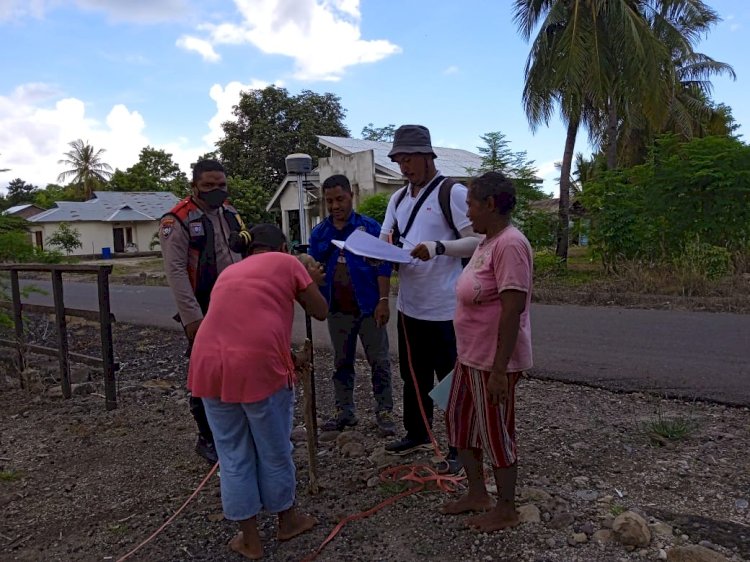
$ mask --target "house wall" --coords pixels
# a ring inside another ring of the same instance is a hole
[[[118,223],[112,222],[101,222],[87,221],[85,222],[71,222],[67,224],[79,231],[82,247],[74,249],[71,255],[82,255],[101,254],[103,248],[107,247],[114,253],[114,241],[113,228],[132,228],[133,241],[139,252],[150,251],[149,244],[153,236],[158,230],[159,221],[127,222]],[[31,229],[32,242],[35,243],[35,232],[42,231],[45,250],[59,249],[48,245],[46,241],[59,227],[60,222],[51,222],[47,223],[34,223]]]
[[[331,156],[319,159],[318,169],[321,186],[328,177],[337,174],[343,174],[348,178],[352,186],[355,208],[361,200],[377,192],[377,185],[375,181],[375,175],[374,154],[372,150],[346,155],[332,151]]]
[[[283,190],[279,198],[279,206],[282,212],[282,230],[290,241],[295,241],[297,238],[290,233],[290,226],[289,211],[299,211],[298,189],[296,181],[288,182]],[[309,234],[314,226],[320,222],[321,218],[320,206],[316,203],[306,205],[307,233]]]

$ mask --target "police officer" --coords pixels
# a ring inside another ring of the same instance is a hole
[[[197,331],[208,308],[211,291],[219,274],[228,266],[241,260],[249,238],[247,231],[237,211],[226,202],[228,194],[225,170],[217,160],[206,159],[194,165],[191,193],[160,219],[159,236],[166,276],[176,302],[178,314],[175,318],[181,322],[188,340],[188,357]],[[190,397],[190,410],[197,424],[199,434],[196,446],[196,453],[213,463],[218,462],[212,435],[201,400]]]

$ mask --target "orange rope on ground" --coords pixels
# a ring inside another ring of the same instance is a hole
[[[380,480],[385,483],[411,482],[415,484],[403,492],[402,492],[385,500],[368,510],[348,516],[341,520],[316,550],[303,560],[303,562],[311,562],[315,560],[329,543],[334,539],[347,523],[368,517],[380,510],[406,497],[424,491],[430,483],[434,482],[438,490],[445,493],[451,493],[456,491],[460,483],[466,477],[460,476],[438,474],[434,469],[426,465],[401,465],[385,469],[380,475]],[[420,412],[436,456],[445,461],[442,454],[429,424],[420,394],[417,389],[416,394]],[[408,338],[405,337],[408,364],[414,388],[418,389],[416,374],[413,367],[411,350]],[[404,332],[406,332],[405,322],[402,315],[401,319]]]
[[[433,468],[423,464],[417,465],[402,465],[387,468],[380,473],[380,480],[385,483],[414,483],[408,489],[381,502],[368,510],[348,516],[340,521],[316,550],[305,558],[302,562],[312,562],[337,535],[347,523],[369,517],[380,510],[404,498],[424,491],[430,483],[434,483],[437,490],[446,493],[452,493],[456,491],[464,477],[437,473]],[[150,536],[125,555],[116,561],[123,562],[158,536],[187,506],[197,495],[220,466],[217,462],[192,494],[176,512],[160,527]],[[429,424],[420,394],[416,392],[420,412],[436,456],[444,460],[443,456]],[[408,363],[414,388],[418,389],[416,374],[413,368],[411,350],[409,342],[405,337]],[[402,326],[406,332],[405,323],[402,316]]]
[[[129,552],[117,560],[117,562],[123,562],[129,558],[139,550],[159,535],[187,506],[197,495],[217,470],[220,467],[218,461],[212,468],[192,494],[176,512],[160,527],[150,536]]]

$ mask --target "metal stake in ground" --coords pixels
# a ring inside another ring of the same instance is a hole
[[[314,396],[312,392],[313,387],[312,382],[313,371],[312,366],[312,343],[310,339],[306,339],[304,345],[303,350],[296,355],[296,367],[302,384],[303,392],[303,403],[304,419],[306,430],[309,471],[309,488],[312,495],[318,494],[319,490],[317,468],[317,437],[315,419]]]

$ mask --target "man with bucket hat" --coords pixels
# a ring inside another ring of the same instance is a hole
[[[462,269],[461,259],[471,256],[479,241],[467,217],[467,187],[443,176],[435,167],[436,154],[432,147],[429,129],[421,125],[403,125],[397,129],[389,156],[399,167],[409,183],[390,197],[381,233],[382,238],[409,249],[415,261],[399,265],[398,328],[400,374],[404,382],[403,401],[405,437],[385,446],[389,453],[401,455],[430,448],[428,429],[421,414],[417,396],[421,398],[428,424],[432,424],[433,404],[429,394],[436,381],[446,377],[454,368],[457,356],[453,321],[456,305],[455,286]],[[447,470],[454,473],[460,470],[455,450],[450,449],[447,461]],[[416,389],[411,372],[412,367],[416,378]]]

